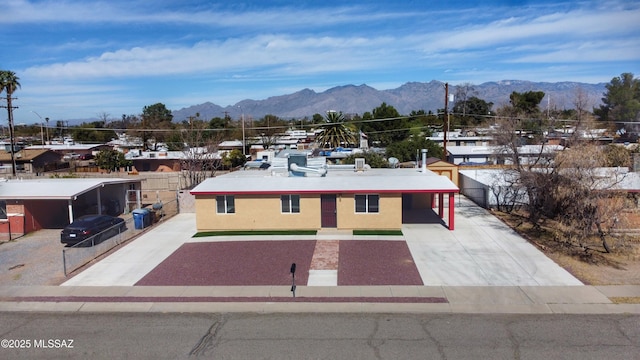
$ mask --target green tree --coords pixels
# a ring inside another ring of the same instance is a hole
[[[108,142],[117,137],[114,131],[110,129],[104,128],[104,121],[95,121],[97,122],[85,123],[82,124],[77,127],[73,128],[72,133],[73,139],[78,142],[103,143]]]
[[[216,135],[211,135],[215,137],[227,138],[231,133],[234,128],[232,124],[231,117],[226,113],[224,118],[218,117],[214,117],[209,120],[208,126],[212,131]]]
[[[536,116],[540,113],[539,106],[540,103],[544,97],[545,93],[541,91],[531,91],[520,93],[514,91],[510,96],[510,103],[512,106],[518,113],[528,117]]]
[[[11,144],[10,149],[12,165],[12,173],[15,178],[16,174],[16,169],[14,149],[14,130],[12,96],[15,90],[21,87],[18,75],[17,77],[14,71],[0,70],[0,94],[4,91],[6,92],[6,100],[8,116],[8,121],[10,136],[10,142]]]
[[[427,139],[423,136],[415,136],[392,144],[386,147],[386,153],[387,157],[396,157],[400,162],[413,161],[418,161],[421,156],[421,149],[427,149],[429,157],[433,157],[442,158],[443,149],[439,145],[432,141]]]
[[[126,159],[123,153],[115,150],[109,149],[98,151],[95,157],[95,163],[99,168],[110,171],[116,171],[122,167],[131,166],[131,162]]]
[[[173,116],[163,103],[157,103],[143,108],[142,116],[140,127],[140,134],[144,144],[152,150],[156,151],[160,142],[164,141],[167,135],[174,126],[172,122]]]
[[[321,148],[334,148],[342,146],[349,147],[357,144],[358,140],[355,135],[353,127],[346,123],[346,120],[342,112],[328,111],[325,119],[325,123],[320,126],[321,132],[316,137],[316,141]]]
[[[461,125],[477,125],[485,122],[494,103],[486,101],[474,96],[467,98],[463,101],[456,101],[453,110],[454,114],[461,119]]]
[[[388,161],[381,155],[375,152],[371,151],[367,151],[360,153],[352,154],[340,161],[345,164],[355,164],[355,158],[365,158],[365,163],[374,168],[385,168],[389,167]]]
[[[398,111],[394,107],[383,102],[380,106],[376,107],[371,113],[367,112],[363,114],[362,119],[365,120],[362,124],[361,129],[369,138],[370,143],[382,146],[387,146],[392,143],[406,139],[409,135],[409,125],[406,117],[401,117]]]
[[[614,77],[606,87],[607,91],[602,99],[603,104],[598,109],[594,108],[593,112],[601,121],[640,121],[640,79],[634,78],[633,73],[624,73],[619,77]]]
[[[234,168],[239,166],[243,166],[246,162],[246,156],[240,150],[234,149],[224,154],[222,158],[222,163],[225,167],[230,168]]]

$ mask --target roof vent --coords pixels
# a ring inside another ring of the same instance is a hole
[[[365,158],[356,158],[355,161],[355,171],[364,171],[365,169]]]

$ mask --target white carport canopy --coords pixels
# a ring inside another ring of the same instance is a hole
[[[72,203],[81,195],[96,189],[112,184],[135,183],[140,182],[140,180],[132,180],[117,178],[76,178],[72,179],[50,179],[10,180],[0,181],[0,200],[68,200],[69,222],[74,220]],[[100,191],[97,191],[97,203],[101,206]],[[102,207],[98,205],[98,210]]]

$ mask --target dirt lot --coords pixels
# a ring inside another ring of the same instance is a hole
[[[542,232],[536,231],[520,217],[495,212],[493,213],[537,247],[553,260],[587,285],[640,285],[640,235],[627,235],[617,238],[607,238],[612,250],[611,254],[604,252],[604,248],[596,243],[592,243],[589,252],[565,242],[559,241],[549,236],[549,230],[554,226],[551,222],[543,226]],[[636,222],[640,223],[640,216],[636,215]]]

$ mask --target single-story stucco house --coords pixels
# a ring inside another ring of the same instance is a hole
[[[319,160],[303,156],[292,156],[282,165],[275,164],[267,170],[241,170],[205,180],[191,191],[195,198],[196,224],[198,231],[242,230],[286,230],[295,229],[315,230],[327,228],[342,229],[400,229],[403,223],[420,221],[433,217],[435,204],[441,222],[445,218],[444,205],[447,194],[448,212],[446,223],[449,229],[454,230],[454,195],[459,192],[458,187],[446,176],[440,176],[424,167],[420,169],[372,169],[362,163],[349,167],[317,166]],[[307,165],[307,160],[316,166]]]

